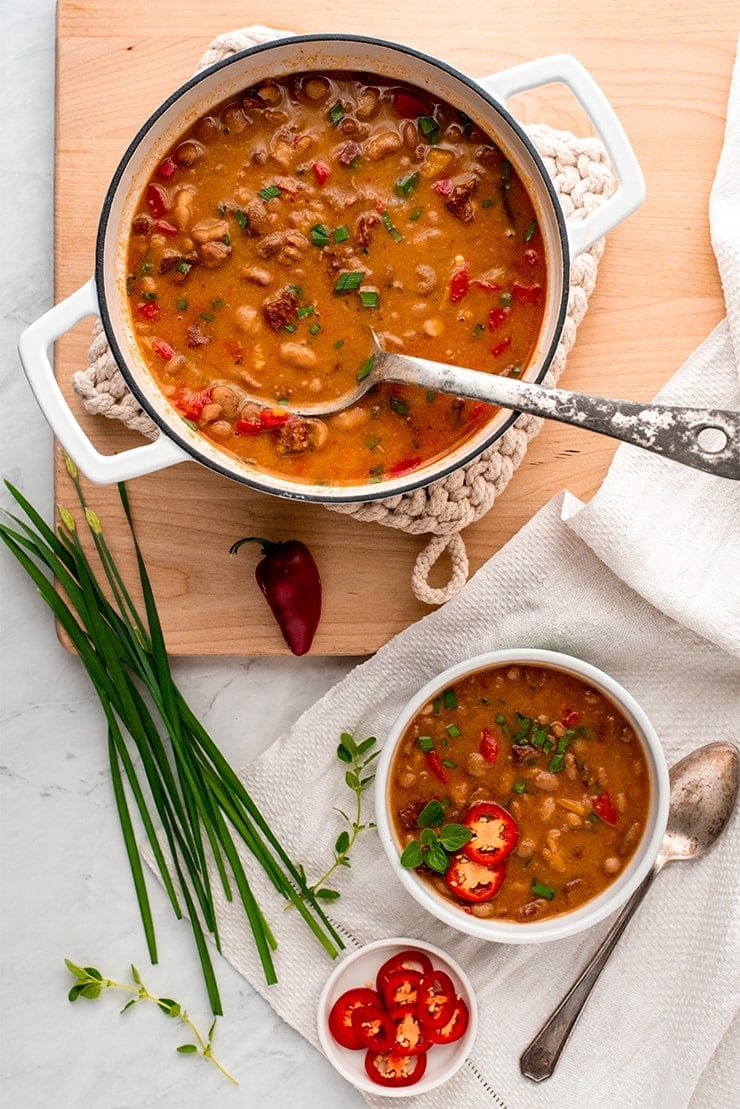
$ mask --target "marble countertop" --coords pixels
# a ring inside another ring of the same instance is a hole
[[[0,683],[2,732],[1,766],[3,1051],[1,1080],[4,1105],[27,1109],[44,1106],[74,1107],[93,1103],[104,1109],[174,1104],[197,1108],[218,1099],[221,1105],[347,1107],[364,1103],[314,1048],[288,1027],[223,959],[216,966],[226,1014],[216,1026],[216,1055],[241,1082],[235,1089],[204,1061],[175,1053],[184,1034],[152,1006],[141,1006],[121,1017],[122,995],[69,1005],[66,994],[72,982],[62,960],[94,965],[111,978],[127,981],[129,964],[136,963],[151,990],[182,1002],[200,1028],[207,1029],[211,1018],[187,927],[175,921],[157,884],[150,883],[160,947],[160,964],[149,967],[110,785],[103,718],[83,668],[58,643],[52,620],[23,573],[4,550],[0,553],[2,646]],[[15,349],[20,332],[52,304],[52,233],[54,89],[54,0],[29,0],[4,12],[3,144],[5,213],[3,275],[0,291],[1,390],[5,412],[13,414],[3,434],[1,471],[50,519],[52,508],[52,436],[26,384]],[[250,761],[353,665],[353,660],[188,660],[175,667],[185,694],[235,766]],[[246,714],[261,727],[241,728]]]

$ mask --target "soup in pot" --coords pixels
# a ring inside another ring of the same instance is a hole
[[[531,358],[542,323],[547,279],[543,244],[531,199],[505,153],[462,112],[419,89],[361,74],[312,73],[264,82],[223,103],[193,124],[168,150],[141,195],[127,245],[127,290],[134,333],[148,369],[179,415],[219,447],[252,466],[296,482],[338,485],[373,483],[411,472],[467,441],[496,411],[491,406],[409,386],[381,385],[348,410],[320,420],[290,416],[285,406],[327,401],[351,391],[371,367],[371,328],[386,348],[493,373],[518,376]]]

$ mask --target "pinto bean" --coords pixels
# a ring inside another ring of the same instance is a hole
[[[175,193],[173,205],[173,219],[181,231],[187,230],[190,224],[192,217],[192,209],[194,200],[195,190],[194,186],[184,186]]]
[[[267,269],[257,266],[248,266],[242,268],[239,275],[242,280],[246,280],[263,287],[268,286],[272,280],[272,275]]]
[[[495,911],[495,905],[491,902],[483,902],[471,905],[471,912],[476,918],[487,919],[494,915]]]
[[[333,417],[333,421],[335,425],[345,431],[358,427],[365,423],[369,420],[369,413],[363,406],[355,406],[344,410]]]
[[[221,407],[224,415],[228,418],[232,418],[236,416],[240,403],[238,394],[234,389],[227,385],[215,385],[212,390],[212,400]]]
[[[471,752],[466,756],[465,763],[465,768],[469,774],[477,778],[481,777],[486,771],[488,765],[483,755],[478,752]]]
[[[233,431],[231,423],[225,419],[216,419],[208,428],[208,435],[213,438],[223,441],[229,438]]]
[[[303,84],[303,92],[308,99],[318,102],[324,101],[328,97],[330,90],[330,85],[328,80],[322,77],[310,77]]]
[[[524,920],[532,919],[539,916],[548,903],[540,897],[529,902],[520,908],[517,914],[518,918]]]
[[[421,264],[416,267],[417,285],[417,293],[421,296],[426,296],[433,292],[438,286],[438,277],[436,272],[432,266],[425,264]]]
[[[610,877],[618,873],[622,866],[622,862],[619,858],[611,856],[606,859],[603,864],[603,870],[606,875]]]
[[[402,144],[401,136],[395,131],[384,131],[370,138],[365,145],[365,154],[370,161],[378,161],[398,151]]]
[[[179,145],[174,152],[174,159],[178,165],[189,167],[198,162],[204,154],[204,150],[201,144],[191,140],[187,140]]]
[[[532,782],[536,789],[545,792],[552,792],[558,788],[558,779],[556,775],[548,771],[540,769],[535,769],[531,777]]]
[[[190,234],[192,238],[196,243],[201,244],[223,239],[229,232],[229,225],[227,221],[223,219],[208,218],[198,221],[190,230]]]
[[[249,305],[240,305],[235,308],[233,312],[235,323],[239,331],[249,334],[256,331],[259,323],[257,310],[253,307]]]
[[[362,89],[359,95],[355,107],[355,115],[361,119],[368,119],[375,113],[380,101],[380,93],[378,89],[370,87]]]
[[[199,256],[201,264],[207,269],[218,268],[230,255],[232,250],[231,246],[221,241],[214,242],[210,241],[203,244],[199,250]]]
[[[622,838],[617,849],[618,854],[623,858],[630,854],[639,836],[641,829],[641,824],[638,822],[633,822]]]
[[[312,369],[317,363],[317,356],[314,350],[302,343],[291,341],[285,341],[280,344],[279,351],[281,360],[291,365],[300,369]]]

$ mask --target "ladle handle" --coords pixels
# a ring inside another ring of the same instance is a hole
[[[553,1075],[565,1045],[583,1010],[594,986],[614,948],[659,871],[655,865],[648,873],[624,907],[596,953],[550,1017],[541,1028],[520,1057],[520,1068],[523,1075],[535,1082],[541,1082]]]
[[[385,379],[442,391],[479,400],[591,430],[639,447],[708,473],[736,480],[740,480],[740,413],[732,411],[648,404],[599,397],[547,387],[422,359],[376,351],[376,364]]]

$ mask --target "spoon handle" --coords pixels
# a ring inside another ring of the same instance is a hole
[[[401,355],[376,349],[376,365],[382,378],[464,396],[584,428],[634,445],[697,469],[740,481],[740,414],[734,411],[647,404],[606,398],[546,387],[497,375],[486,374],[425,359]]]
[[[619,939],[660,869],[654,866],[626,904],[591,960],[550,1017],[543,1025],[520,1057],[520,1068],[523,1075],[535,1082],[541,1082],[553,1074],[566,1043],[585,1006],[592,989]]]

